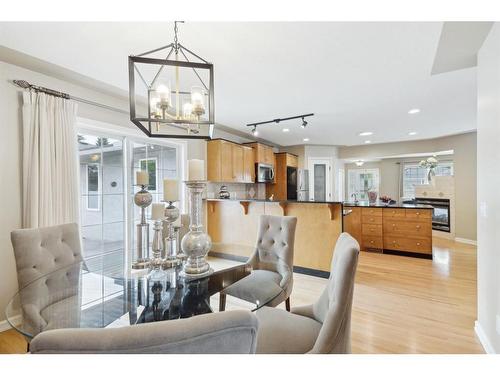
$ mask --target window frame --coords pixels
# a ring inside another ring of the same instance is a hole
[[[350,168],[348,169],[347,178],[347,192],[348,196],[347,199],[350,199],[353,193],[355,193],[359,195],[359,191],[352,191],[351,188],[351,180],[352,174],[356,173],[356,174],[358,178],[361,173],[366,173],[375,172],[376,174],[376,191],[378,196],[380,192],[380,168],[374,168]],[[363,198],[362,199],[360,195],[356,198],[361,201],[367,201],[369,197]]]
[[[86,208],[88,211],[92,211],[96,212],[101,211],[101,198],[102,194],[101,181],[101,168],[99,163],[87,163],[85,167],[86,169],[86,174],[85,172],[86,180]],[[92,196],[97,196],[97,208],[93,208],[89,207],[89,198],[91,195],[89,189],[89,166],[93,166],[97,167],[97,179],[98,177],[97,186],[97,194],[92,194]]]
[[[422,185],[428,185],[426,176],[428,172],[428,168],[423,168],[419,166],[419,161],[413,161],[402,162],[401,177],[401,195],[402,195],[401,199],[411,199],[415,198],[414,191],[413,187],[413,195],[406,195],[407,188],[405,189],[406,182],[405,175],[405,169],[407,166],[416,167],[414,168],[425,170],[423,181]],[[446,160],[438,160],[438,164],[436,170],[441,165],[451,166],[451,172],[450,176],[454,176],[454,161],[448,159]],[[440,174],[436,174],[436,176],[447,176]]]

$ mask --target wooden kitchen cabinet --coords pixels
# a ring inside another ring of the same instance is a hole
[[[254,182],[255,176],[253,156],[253,149],[239,144],[221,139],[207,141],[207,177],[208,181],[226,183],[249,183]]]
[[[352,235],[359,243],[362,250],[376,250],[380,251],[389,250],[430,255],[432,254],[432,210],[430,209],[395,207],[355,207],[345,206],[344,210],[353,210],[350,214],[344,217],[344,230]]]
[[[287,167],[296,167],[298,163],[297,160],[298,157],[295,155],[287,153],[274,153],[275,159],[275,178],[274,184],[267,185],[266,194],[268,198],[273,195],[274,200],[288,200],[287,175]]]
[[[255,180],[255,164],[253,151],[252,147],[242,146],[243,150],[243,170],[244,182],[249,183],[253,183]]]
[[[272,147],[261,143],[255,142],[244,144],[253,148],[254,154],[254,163],[260,163],[269,164],[275,166],[275,157],[274,152]]]

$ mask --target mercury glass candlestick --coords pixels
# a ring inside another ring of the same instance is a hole
[[[161,256],[163,246],[162,233],[162,221],[157,219],[154,223],[154,233],[152,245],[152,258],[150,261],[150,272],[148,276],[153,279],[157,279],[161,278],[165,276],[165,272],[162,267],[163,265],[163,260]]]
[[[132,265],[132,269],[143,269],[148,267],[149,263],[149,224],[146,220],[146,216],[145,212],[147,207],[152,203],[152,194],[146,190],[147,185],[141,185],[141,189],[134,196],[134,203],[141,208],[141,221],[136,226],[136,255]]]
[[[186,181],[185,183],[188,188],[189,192],[190,231],[183,237],[181,244],[182,251],[186,254],[187,258],[182,270],[181,275],[187,278],[192,278],[205,277],[213,272],[206,259],[208,253],[211,247],[212,243],[210,236],[203,231],[202,194],[206,185],[206,181],[194,180],[196,181]]]
[[[177,258],[176,240],[174,228],[173,223],[179,218],[180,214],[179,209],[174,205],[172,201],[167,201],[167,207],[165,208],[164,221],[166,224],[164,240],[164,251],[163,268],[170,268],[175,267],[179,264],[179,260]]]

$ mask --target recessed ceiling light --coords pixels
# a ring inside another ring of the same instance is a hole
[[[367,144],[371,143],[371,140],[365,140],[364,143]]]
[[[307,138],[304,138],[303,141],[305,142],[307,142],[311,139]]]
[[[412,108],[414,109],[410,109],[408,112],[408,114],[416,114],[420,112],[420,109],[416,108]]]
[[[285,132],[289,132],[289,129],[287,128],[283,128],[282,131]]]
[[[409,136],[413,136],[417,134],[417,132],[415,131],[410,131],[408,134]]]
[[[368,136],[373,135],[373,132],[367,131],[368,132],[363,132],[359,133],[359,136]]]

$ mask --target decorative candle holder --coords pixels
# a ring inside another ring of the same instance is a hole
[[[134,195],[134,203],[141,208],[141,221],[136,226],[136,256],[132,266],[133,269],[146,269],[149,265],[149,224],[146,220],[146,209],[152,202],[152,194],[146,190],[147,185],[135,185],[137,186],[141,186],[141,190]]]
[[[188,256],[182,270],[181,275],[187,278],[194,278],[205,277],[213,272],[206,259],[208,253],[211,247],[212,243],[210,236],[203,231],[203,227],[202,194],[206,185],[206,181],[186,181],[185,183],[189,190],[190,229],[188,233],[183,238],[181,244],[182,251]]]
[[[162,233],[162,221],[157,219],[154,223],[154,233],[152,245],[152,251],[153,255],[150,261],[150,270],[149,277],[152,279],[157,279],[163,277],[165,273],[162,268],[163,264],[163,260],[161,256],[163,246]]]
[[[167,201],[167,206],[165,209],[165,217],[164,222],[166,222],[165,234],[164,239],[164,247],[163,245],[164,253],[163,268],[169,268],[176,267],[180,263],[177,257],[177,247],[175,233],[173,223],[180,217],[180,212],[178,208],[174,205],[172,201]]]

